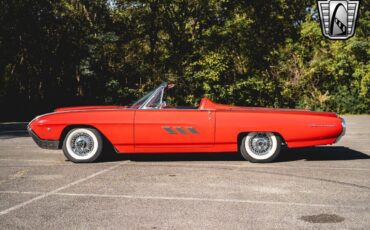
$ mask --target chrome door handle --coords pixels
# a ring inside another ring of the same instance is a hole
[[[208,111],[208,119],[211,120],[212,119],[212,115],[211,117],[212,113],[211,111]]]

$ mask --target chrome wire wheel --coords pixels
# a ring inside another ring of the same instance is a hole
[[[256,133],[250,140],[248,143],[250,148],[253,152],[253,153],[257,155],[262,156],[266,154],[271,150],[272,146],[272,138],[264,133]]]
[[[102,151],[102,139],[98,131],[94,129],[90,128],[77,128],[71,130],[67,135],[64,141],[63,146],[63,151],[66,157],[70,160],[74,162],[92,162],[98,158]]]
[[[81,133],[77,133],[72,136],[70,146],[71,144],[72,150],[75,154],[76,154],[80,156],[84,156],[88,154],[92,151],[94,146],[94,142],[91,136],[83,132],[79,132]]]
[[[270,132],[251,132],[246,135],[243,139],[240,147],[241,155],[247,160],[254,162],[260,162],[260,163],[273,161],[276,158],[280,151],[281,145],[281,141],[280,137]]]

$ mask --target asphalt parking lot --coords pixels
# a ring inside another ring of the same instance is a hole
[[[264,164],[253,164],[242,160],[235,154],[205,155],[207,154],[124,156],[111,158],[99,163],[89,164],[76,164],[66,161],[61,151],[39,149],[29,136],[22,131],[0,132],[0,229],[65,229],[233,229],[300,228],[351,229],[370,229],[370,116],[346,116],[348,128],[347,134],[340,142],[333,146],[291,150],[285,150],[276,163]]]

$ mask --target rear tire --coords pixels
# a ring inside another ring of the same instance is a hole
[[[100,156],[102,152],[103,146],[103,141],[100,133],[96,129],[88,128],[76,128],[69,131],[65,138],[63,142],[63,146],[62,148],[65,156],[71,161],[75,163],[88,163],[96,161]]]
[[[272,162],[279,155],[281,148],[281,138],[277,135],[273,133],[269,132],[253,132],[248,134],[241,140],[240,150],[242,157],[247,160],[254,163],[265,163]]]

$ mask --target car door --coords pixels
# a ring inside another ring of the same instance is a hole
[[[146,109],[144,110],[136,110],[134,121],[134,132],[135,152],[176,152],[197,151],[201,151],[202,149],[211,147],[214,145],[215,125],[215,112],[211,110],[185,109]]]

